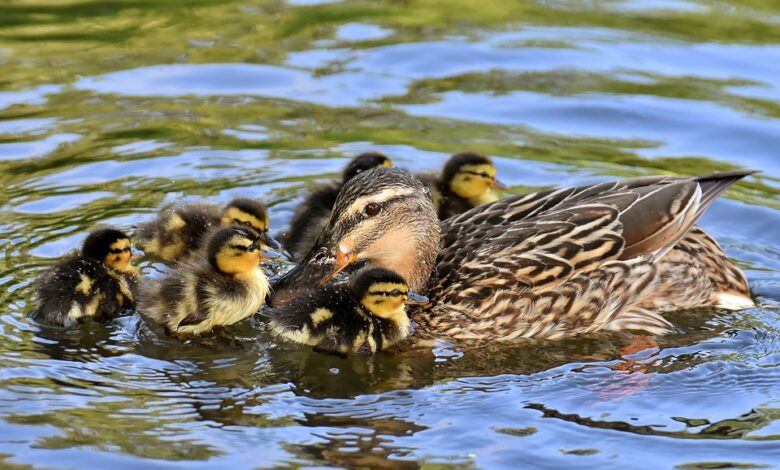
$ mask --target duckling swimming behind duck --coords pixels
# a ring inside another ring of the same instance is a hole
[[[85,320],[105,321],[118,316],[124,309],[133,307],[134,292],[137,287],[139,276],[138,270],[131,264],[131,239],[121,231],[111,228],[103,228],[94,231],[87,236],[80,251],[71,254],[56,264],[38,279],[36,290],[38,305],[31,315],[34,320],[56,326],[70,326]]]
[[[469,152],[454,154],[445,165],[440,176],[428,175],[421,175],[420,179],[429,188],[440,219],[443,220],[471,209],[478,206],[493,202],[500,199],[493,189],[506,189],[505,185],[496,180],[496,169],[489,157]]]
[[[312,190],[306,197],[295,212],[289,228],[283,239],[284,246],[296,260],[302,259],[314,244],[322,228],[327,224],[337,196],[343,184],[361,172],[377,167],[392,167],[392,161],[382,153],[368,152],[355,157],[344,169],[341,182],[335,182],[318,187]]]
[[[191,203],[164,211],[155,220],[139,225],[137,233],[139,244],[146,253],[154,254],[166,262],[177,262],[185,258],[202,246],[208,233],[215,227],[243,226],[254,230],[266,245],[278,247],[278,243],[268,235],[269,218],[265,205],[258,201],[246,198],[235,198],[221,210],[216,206],[209,204]]]
[[[160,280],[149,280],[142,287],[139,299],[138,310],[149,319],[164,326],[168,334],[183,335],[199,335],[210,331],[217,326],[227,326],[255,314],[263,304],[269,289],[268,279],[260,267],[260,262],[263,258],[260,244],[254,231],[241,227],[226,227],[213,232],[208,241],[205,256],[199,253],[179,265],[166,277]]]
[[[310,295],[304,294],[286,305],[271,312],[269,325],[276,334],[298,343],[314,346],[315,351],[345,356],[352,353],[363,354],[376,353],[396,343],[411,334],[411,325],[405,309],[406,304],[424,304],[428,299],[410,292],[404,279],[394,272],[381,268],[370,268],[355,274],[351,283],[329,284]]]

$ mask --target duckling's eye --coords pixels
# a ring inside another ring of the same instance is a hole
[[[363,211],[364,215],[368,217],[373,217],[377,215],[381,212],[381,207],[379,204],[375,203],[370,203],[365,206],[365,207]]]

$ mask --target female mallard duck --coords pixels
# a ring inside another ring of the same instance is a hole
[[[353,263],[367,263],[390,269],[406,279],[410,289],[427,294],[431,301],[425,309],[411,314],[420,332],[455,339],[510,339],[520,337],[557,338],[600,330],[636,329],[656,333],[669,332],[671,326],[658,311],[705,306],[739,309],[753,306],[745,277],[708,235],[693,225],[721,191],[752,172],[742,171],[698,177],[650,177],[516,196],[474,209],[437,224],[435,211],[420,182],[405,172],[393,169],[375,169],[355,177],[343,187],[334,207],[334,216],[319,238],[320,243],[303,262],[275,284],[272,305],[284,304],[299,289],[320,279],[326,280]]]
[[[59,326],[70,326],[85,320],[103,321],[116,317],[125,309],[133,306],[135,292],[139,278],[138,270],[131,263],[131,242],[128,236],[118,230],[111,228],[103,228],[94,231],[87,236],[80,251],[69,255],[42,275],[37,282],[36,293],[38,304],[31,317],[38,322]]]
[[[344,169],[341,182],[334,182],[314,188],[305,198],[296,211],[288,229],[282,239],[283,244],[294,259],[299,260],[303,258],[315,243],[317,237],[328,221],[337,196],[343,184],[361,172],[377,167],[392,167],[392,161],[382,153],[368,152],[355,157]]]
[[[160,280],[150,280],[143,284],[139,295],[138,310],[146,317],[163,326],[169,334],[186,336],[207,333],[215,327],[233,324],[257,312],[264,302],[269,290],[268,280],[260,266],[262,255],[261,245],[254,231],[243,227],[228,227],[215,230],[208,240],[205,254],[199,253],[178,265],[168,276]]]
[[[369,268],[355,274],[349,283],[330,283],[318,290],[300,296],[280,308],[272,310],[270,314],[270,326],[275,333],[294,342],[314,346],[315,351],[345,356],[352,354],[369,354],[378,352],[396,343],[411,334],[411,325],[405,309],[406,304],[419,305],[428,302],[426,298],[410,292],[403,278],[391,271],[381,268]]]
[[[164,211],[155,220],[139,225],[137,232],[138,243],[146,253],[155,255],[167,262],[177,262],[187,257],[202,246],[208,233],[215,227],[243,226],[254,230],[267,246],[278,247],[278,242],[268,235],[269,220],[266,206],[258,201],[246,198],[235,198],[222,209],[210,204],[191,203]]]
[[[478,206],[493,202],[499,199],[494,189],[506,189],[506,187],[496,179],[496,169],[489,157],[469,152],[453,154],[444,167],[441,175],[421,175],[420,179],[429,189],[440,220],[459,214]]]

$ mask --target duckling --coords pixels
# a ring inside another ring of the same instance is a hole
[[[389,270],[374,267],[365,269],[355,274],[348,283],[331,283],[312,293],[303,295],[281,308],[272,311],[270,315],[270,325],[273,332],[289,340],[314,347],[315,351],[339,355],[345,357],[351,353],[362,354],[376,353],[391,346],[411,334],[411,327],[405,305],[418,305],[427,303],[427,298],[409,291],[407,284],[401,276]]]
[[[462,213],[475,207],[493,202],[499,199],[494,189],[506,189],[507,187],[496,179],[496,169],[489,157],[469,152],[454,154],[446,163],[440,176],[430,175],[419,175],[420,179],[429,189],[440,220],[446,219],[454,215]]]
[[[258,233],[262,242],[267,246],[276,247],[281,246],[268,234],[269,220],[266,206],[258,201],[246,198],[235,198],[221,210],[216,206],[209,204],[192,203],[164,211],[155,220],[139,225],[137,232],[139,244],[146,253],[153,254],[169,263],[177,262],[185,258],[202,246],[208,233],[215,227],[242,226],[247,227]]]
[[[31,315],[34,320],[51,325],[67,327],[86,320],[105,321],[120,315],[123,309],[132,308],[139,279],[139,272],[131,263],[131,242],[129,237],[122,232],[113,228],[101,228],[90,233],[83,243],[81,250],[70,254],[51,268],[38,279],[36,288],[37,306]]]
[[[259,265],[263,258],[261,247],[256,232],[245,227],[225,227],[213,232],[207,242],[205,252],[201,251],[180,264],[163,279],[146,281],[142,286],[139,298],[138,309],[141,314],[164,327],[169,334],[182,337],[205,334],[218,326],[227,326],[255,314],[263,304],[269,289],[268,279]]]
[[[314,244],[321,230],[327,223],[335,200],[343,184],[361,172],[377,167],[392,167],[392,161],[385,155],[375,152],[368,152],[356,156],[343,170],[341,182],[334,182],[314,188],[304,199],[296,211],[288,229],[282,240],[285,247],[295,260],[299,260],[303,258]]]
[[[318,244],[295,268],[276,281],[270,303],[274,308],[285,303],[319,278],[322,284],[352,265],[365,264],[383,267],[402,275],[411,289],[430,297],[429,305],[412,313],[416,334],[459,340],[510,340],[521,338],[555,339],[603,330],[638,330],[660,335],[674,330],[661,312],[706,306],[737,310],[754,306],[745,276],[706,233],[694,225],[721,192],[754,171],[744,170],[694,177],[645,177],[515,196],[476,208],[437,224],[435,208],[417,179],[398,169],[375,168],[353,178],[343,188],[334,206],[333,215],[318,239]]]

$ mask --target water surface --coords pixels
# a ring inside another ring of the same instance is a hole
[[[144,0],[52,2],[33,0],[0,4],[0,419],[0,463],[4,467],[249,468],[275,466],[496,468],[536,465],[546,467],[718,468],[780,466],[780,5],[771,1],[548,1],[450,0],[369,2],[309,1]],[[160,335],[135,316],[63,332],[29,322],[32,280],[56,257],[80,244],[85,229],[103,222],[129,228],[169,204],[185,200],[226,201],[237,195],[260,197],[270,205],[273,231],[282,231],[309,184],[335,177],[350,157],[367,150],[383,151],[399,165],[420,171],[437,170],[450,153],[469,149],[494,156],[501,177],[516,193],[646,174],[697,174],[749,166],[764,171],[732,188],[701,221],[747,273],[759,307],[736,313],[705,309],[668,315],[684,332],[656,339],[626,334],[602,334],[556,342],[529,341],[494,345],[441,345],[434,349],[343,360],[273,341],[259,315],[210,339],[187,345]]]

